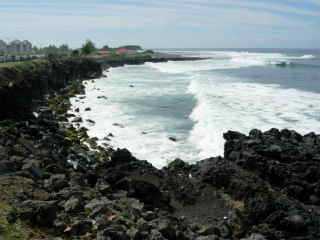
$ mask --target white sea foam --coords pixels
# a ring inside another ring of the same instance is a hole
[[[253,128],[258,128],[264,130],[274,127],[281,128],[291,128],[303,133],[313,131],[320,132],[320,94],[291,89],[285,89],[277,85],[253,83],[249,83],[242,79],[233,78],[214,70],[231,69],[254,66],[260,66],[313,58],[311,55],[297,56],[288,56],[283,54],[271,53],[221,52],[208,52],[204,56],[209,56],[213,59],[193,62],[148,63],[144,65],[111,69],[107,78],[98,79],[94,82],[88,81],[86,85],[86,99],[72,98],[73,109],[80,107],[80,114],[84,121],[82,125],[88,128],[90,136],[99,138],[101,143],[109,143],[113,148],[128,148],[138,159],[146,159],[159,169],[177,157],[190,162],[217,155],[222,155],[224,146],[223,133],[229,130],[234,130],[246,133]],[[195,108],[179,119],[169,117],[168,112],[182,112],[175,105],[167,106],[157,99],[173,99],[180,95],[184,97],[178,101],[185,101],[194,97],[196,104]],[[178,128],[188,120],[192,123],[189,128]],[[102,140],[110,133],[114,135],[109,141]],[[93,119],[97,124],[91,124],[85,119]],[[179,141],[173,142],[168,138],[174,136]],[[89,106],[93,111],[84,111]],[[105,96],[109,99],[102,98],[98,96]]]
[[[313,55],[304,55],[299,58],[301,59],[313,59],[316,57]]]
[[[181,133],[175,132],[172,134],[165,129],[167,122],[171,120],[164,117],[150,118],[135,115],[136,108],[132,105],[128,106],[129,103],[143,97],[145,105],[148,105],[148,98],[165,95],[169,97],[177,92],[177,86],[179,86],[179,78],[176,78],[178,82],[174,85],[164,78],[160,79],[160,85],[156,85],[155,79],[142,78],[143,74],[150,73],[149,78],[152,74],[145,67],[137,66],[133,67],[128,67],[112,69],[108,74],[108,78],[96,79],[94,83],[90,81],[86,83],[86,99],[76,102],[77,98],[72,98],[73,109],[80,108],[80,114],[84,121],[82,125],[89,129],[88,134],[92,137],[98,137],[100,143],[106,143],[115,148],[128,148],[138,159],[146,159],[155,166],[161,168],[176,158],[180,158],[191,161],[197,158],[197,151],[191,146],[188,147],[188,142],[187,133]],[[115,137],[110,137],[110,141],[102,140],[111,132]],[[97,124],[91,125],[86,119],[94,120]],[[151,85],[145,87],[147,81],[153,81]],[[168,138],[174,137],[179,141],[175,142]],[[85,111],[86,107],[90,107],[93,111]],[[97,97],[105,95],[108,99]],[[158,72],[156,77],[161,78]],[[131,84],[135,84],[133,88],[130,87]],[[187,84],[183,84],[185,89]]]
[[[254,53],[244,52],[222,51],[215,51],[211,52],[200,52],[196,54],[195,53],[191,54],[186,52],[179,52],[187,56],[202,57],[207,57],[211,58],[211,59],[194,62],[195,61],[175,62],[170,61],[166,63],[146,63],[146,66],[150,67],[164,73],[177,74],[182,73],[186,73],[211,70],[228,69],[235,69],[239,68],[255,66],[274,65],[282,64],[283,63],[290,64],[292,60],[311,59],[316,57],[312,55],[294,56],[288,56],[283,54],[277,53]]]
[[[214,75],[211,80],[204,81],[198,78],[193,80],[189,86],[189,92],[195,95],[198,101],[197,107],[193,111],[190,117],[195,121],[195,125],[190,135],[190,141],[194,143],[200,152],[200,158],[219,155],[223,155],[224,141],[222,137],[223,133],[229,130],[234,130],[248,133],[251,129],[256,128],[267,130],[274,127],[281,128],[288,128],[296,130],[302,133],[307,133],[313,131],[320,132],[320,121],[320,94],[318,94],[291,89],[284,89],[277,85],[267,85],[252,83],[243,83],[239,80],[235,79],[231,79],[224,76]]]

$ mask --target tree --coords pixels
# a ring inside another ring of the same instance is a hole
[[[101,48],[104,49],[106,49],[107,50],[111,48],[107,45],[105,45]]]
[[[68,45],[67,44],[63,44],[59,47],[59,51],[62,53],[68,53],[70,50]]]
[[[96,48],[93,42],[89,40],[88,39],[84,45],[83,45],[81,49],[81,53],[84,55],[89,55],[95,52],[96,50]]]
[[[79,50],[73,50],[71,54],[72,57],[79,57],[80,53]]]

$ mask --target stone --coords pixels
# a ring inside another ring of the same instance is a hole
[[[219,231],[215,226],[211,226],[212,225],[208,226],[204,226],[197,232],[201,235],[206,236],[210,235],[215,234]]]
[[[175,142],[177,142],[178,141],[176,137],[169,137],[169,140]]]
[[[285,219],[285,227],[286,227],[288,231],[295,232],[301,232],[305,230],[306,226],[307,226],[306,221],[302,215],[296,214],[292,214],[294,215],[290,215],[286,218]]]
[[[81,123],[83,121],[81,117],[76,117],[72,119],[72,122],[75,123]]]
[[[19,216],[23,219],[29,221],[33,224],[44,227],[49,227],[53,226],[53,224],[56,218],[57,213],[57,209],[56,202],[54,201],[42,201],[28,200],[21,203],[19,210],[18,208]]]
[[[76,212],[80,210],[81,210],[82,206],[81,207],[81,203],[79,199],[75,197],[71,197],[69,200],[64,203],[64,208],[66,212]]]
[[[240,240],[266,240],[268,239],[264,236],[263,235],[254,233],[254,234],[251,235],[247,238],[243,238]]]
[[[165,238],[170,239],[176,239],[176,231],[172,224],[167,220],[165,219],[161,219],[157,227],[159,231]]]
[[[45,180],[44,186],[49,190],[52,190],[57,191],[62,189],[63,188],[68,186],[68,182],[65,175],[63,174],[53,174],[49,179]]]
[[[42,170],[39,168],[40,164],[39,161],[30,160],[22,166],[22,170],[26,171],[27,172],[34,178],[39,179],[43,178],[44,174]]]
[[[86,233],[90,232],[93,226],[92,221],[88,220],[79,220],[72,224],[71,229],[71,233],[72,235],[81,236],[86,234]]]
[[[97,240],[114,240],[112,239],[119,240],[130,240],[130,238],[127,234],[123,226],[117,225],[113,225],[108,227],[102,231],[98,232],[97,236]]]
[[[206,236],[201,236],[196,238],[196,240],[220,240],[220,238],[218,236],[214,235],[210,235]]]
[[[91,120],[92,119],[87,119],[86,121],[91,124],[95,124],[95,121]]]

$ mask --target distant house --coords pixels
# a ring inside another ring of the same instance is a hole
[[[137,52],[136,50],[128,49],[129,48],[125,48],[121,47],[123,48],[118,48],[116,51],[117,54],[120,55],[129,55],[136,54]]]
[[[7,52],[10,53],[31,53],[32,51],[32,45],[29,41],[25,40],[23,41],[17,40],[15,40],[11,42],[7,45]]]

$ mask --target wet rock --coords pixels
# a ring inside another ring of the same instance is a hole
[[[124,128],[124,125],[119,123],[114,123],[113,126],[120,127],[120,128]]]
[[[105,96],[99,96],[96,98],[100,99],[104,99],[106,100],[109,99]]]
[[[71,121],[74,123],[81,123],[83,121],[81,117],[76,117]]]
[[[86,121],[91,124],[95,124],[95,121],[91,120],[92,119],[87,119]]]
[[[169,137],[168,139],[171,141],[176,142],[178,141],[176,137]]]
[[[132,155],[127,149],[118,149],[112,154],[111,159],[111,161],[114,163],[127,163],[132,161],[136,161],[136,160]]]
[[[170,163],[169,163],[168,167],[167,167],[169,171],[177,172],[178,171],[186,171],[190,169],[190,165],[189,164],[185,162],[180,159],[175,159],[175,160]]]

